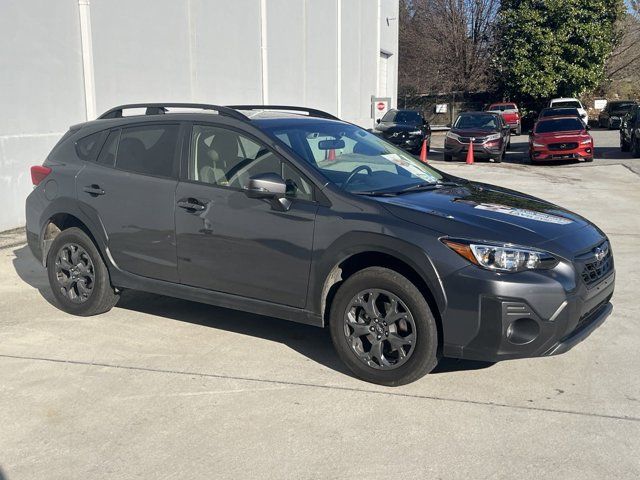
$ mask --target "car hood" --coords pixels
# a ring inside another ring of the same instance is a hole
[[[494,134],[499,132],[496,130],[468,129],[452,128],[450,132],[460,136],[467,137],[483,137]]]
[[[626,115],[629,111],[629,109],[624,109],[626,110],[614,110],[610,112],[610,116],[615,116],[620,117]]]
[[[566,236],[592,224],[579,215],[552,204],[528,195],[488,184],[470,182],[453,187],[444,187],[436,189],[387,197],[371,197],[383,203],[391,213],[402,219],[437,231],[446,236],[503,242],[537,247],[545,244],[554,239]]]
[[[396,123],[382,122],[376,126],[376,130],[380,132],[386,133],[401,132],[414,131],[421,128],[421,126],[416,124]]]
[[[534,134],[534,138],[538,141],[550,142],[577,141],[583,138],[589,137],[586,131],[566,131],[562,132],[558,132],[538,133]]]

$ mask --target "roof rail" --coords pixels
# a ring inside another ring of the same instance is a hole
[[[304,112],[308,114],[308,116],[328,119],[339,120],[339,118],[329,113],[316,109],[295,106],[277,105],[232,105],[226,107],[236,110],[256,110],[279,111]]]
[[[248,117],[230,107],[221,106],[210,104],[186,103],[140,103],[136,104],[127,104],[118,106],[111,109],[99,116],[98,119],[122,118],[123,110],[138,108],[146,108],[145,115],[154,115],[166,113],[166,109],[171,107],[199,109],[216,111],[220,115],[231,117],[243,121],[249,121]]]

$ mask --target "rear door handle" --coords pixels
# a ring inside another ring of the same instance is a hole
[[[95,196],[104,195],[105,191],[101,189],[99,185],[94,184],[87,186],[83,187],[83,191],[90,194],[91,195]]]
[[[192,198],[183,198],[178,201],[177,204],[179,207],[191,212],[202,211],[206,209],[206,204],[198,199]]]

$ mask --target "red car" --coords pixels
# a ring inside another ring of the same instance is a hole
[[[520,135],[522,130],[521,125],[521,119],[519,110],[516,104],[511,102],[504,103],[492,103],[485,111],[501,114],[504,120],[510,127],[512,132],[516,135]]]
[[[588,127],[576,116],[563,116],[561,117],[544,117],[537,121],[529,137],[529,156],[532,163],[536,163],[546,161],[575,159],[590,162],[594,160],[594,140],[588,132]]]

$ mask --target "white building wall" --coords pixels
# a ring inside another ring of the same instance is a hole
[[[322,109],[365,127],[372,127],[370,96],[379,94],[379,59],[381,49],[389,54],[386,85],[395,106],[397,89],[398,0],[55,0],[0,0],[0,103],[3,107],[0,127],[0,231],[24,224],[24,199],[31,189],[29,167],[42,162],[54,144],[70,125],[87,120],[86,101],[95,101],[98,114],[118,104],[150,101],[180,101],[224,104],[243,103],[264,103],[300,105]],[[93,78],[88,75],[85,93],[80,22],[80,4],[89,4],[90,36]]]

